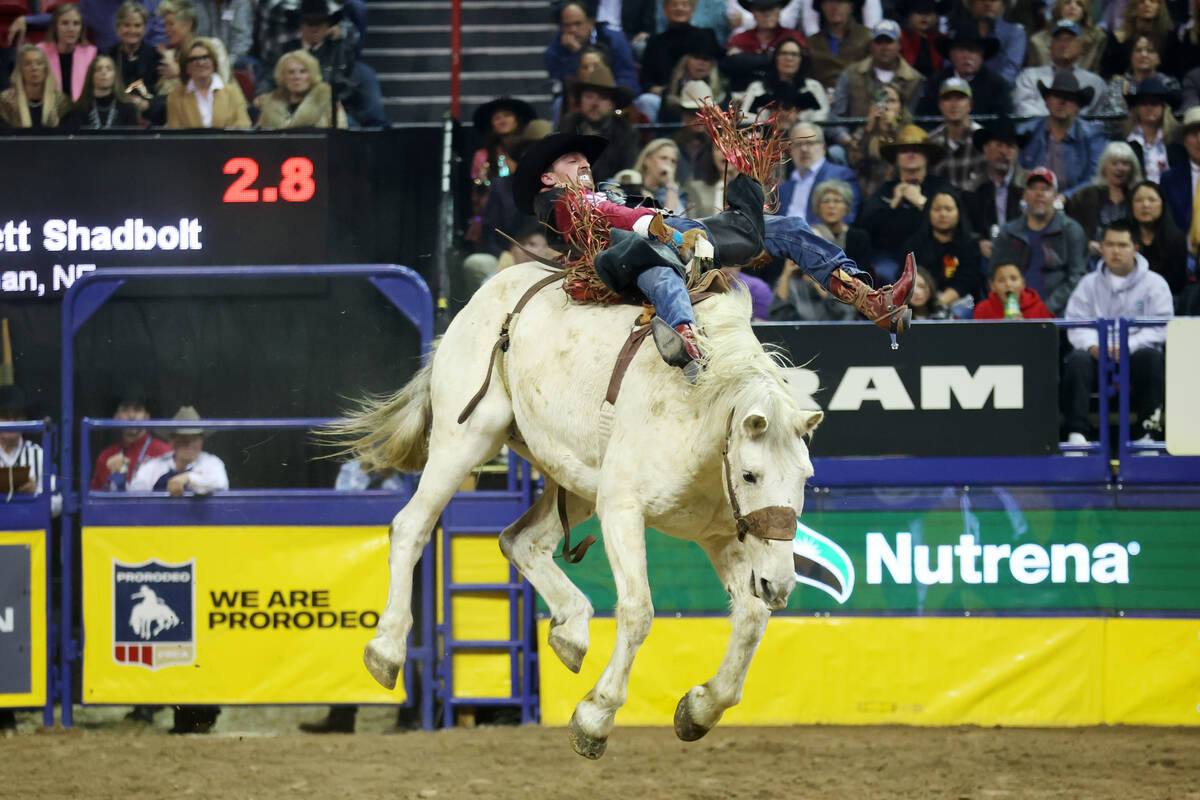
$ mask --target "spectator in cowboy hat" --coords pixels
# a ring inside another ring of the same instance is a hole
[[[1187,162],[1170,168],[1163,176],[1161,184],[1176,225],[1188,235],[1189,250],[1194,257],[1200,249],[1200,205],[1194,201],[1198,192],[1196,175],[1200,172],[1200,106],[1189,108],[1184,117],[1182,126],[1183,142],[1188,158]]]
[[[900,56],[919,73],[928,79],[941,69],[945,57],[939,49],[938,43],[946,38],[939,28],[942,3],[937,0],[902,0],[897,3],[895,13],[902,26],[900,42]]]
[[[712,29],[698,27],[691,24],[691,18],[696,9],[696,0],[663,0],[662,6],[666,16],[667,26],[664,31],[653,36],[647,41],[640,73],[642,91],[661,97],[664,93],[673,69],[686,54],[703,54],[717,62],[724,54],[724,50]]]
[[[1069,197],[1088,183],[1095,172],[1102,152],[1107,141],[1097,125],[1079,118],[1080,109],[1091,102],[1094,93],[1091,88],[1081,88],[1074,74],[1066,71],[1056,73],[1051,86],[1039,83],[1039,89],[1046,103],[1050,115],[1026,124],[1025,130],[1030,133],[1030,142],[1021,152],[1020,163],[1028,169],[1041,165],[1048,167],[1058,178],[1057,184],[1064,196]]]
[[[1087,92],[1088,100],[1080,104],[1084,114],[1092,114],[1106,91],[1106,84],[1101,77],[1080,67],[1078,63],[1082,53],[1081,29],[1076,21],[1060,20],[1051,31],[1050,64],[1025,68],[1017,77],[1013,97],[1017,116],[1044,116],[1049,112],[1043,98],[1046,90],[1042,88],[1044,82],[1055,81],[1058,74],[1065,73],[1071,74],[1079,85]]]
[[[707,102],[716,102],[710,84],[703,81],[687,81],[678,91],[677,95],[673,94],[668,99],[672,107],[678,106],[675,112],[682,125],[672,138],[679,149],[679,162],[677,166],[678,181],[682,184],[690,179],[699,164],[710,159],[709,152],[712,140],[704,126],[697,123],[697,113]]]
[[[1129,115],[1123,126],[1126,141],[1130,143],[1138,157],[1147,179],[1158,183],[1167,169],[1187,161],[1187,155],[1180,141],[1180,123],[1172,111],[1172,106],[1177,105],[1179,98],[1178,93],[1170,93],[1158,77],[1149,77],[1142,81],[1127,94],[1125,101],[1129,108]]]
[[[938,91],[945,80],[950,77],[958,77],[968,82],[972,88],[973,112],[978,115],[1009,116],[1012,110],[1011,85],[984,64],[990,55],[998,51],[1000,43],[993,37],[981,37],[971,30],[957,32],[953,38],[939,40],[936,45],[946,60],[934,77],[925,82],[925,88],[914,109],[915,114],[926,116],[935,116],[939,114]]]
[[[472,215],[464,239],[477,245],[482,239],[481,216],[494,182],[508,175],[515,169],[513,150],[518,142],[540,138],[549,132],[549,123],[540,121],[530,129],[537,113],[530,104],[517,98],[499,97],[477,107],[473,114],[474,128],[484,144],[473,155],[470,173],[472,181]]]
[[[1039,293],[1052,313],[1061,315],[1075,286],[1088,271],[1086,236],[1081,226],[1054,205],[1058,192],[1058,179],[1052,170],[1039,165],[1027,174],[1023,196],[1026,207],[1025,214],[1002,226],[994,240],[990,259],[992,263],[1017,265],[1023,273],[1026,285]]]
[[[982,152],[975,148],[973,134],[982,127],[971,119],[972,95],[970,84],[960,78],[952,77],[944,81],[939,92],[939,109],[942,114],[943,123],[930,132],[929,140],[946,148],[947,156],[935,169],[936,173],[944,177],[960,192],[966,192],[976,185],[985,168]]]
[[[829,91],[834,87],[841,73],[852,64],[868,56],[871,37],[869,29],[856,20],[853,13],[857,4],[852,0],[817,0],[817,6],[820,16],[820,28],[810,36],[807,43],[807,51],[812,76]]]
[[[998,45],[997,51],[985,60],[985,65],[1010,84],[1024,63],[1027,44],[1026,32],[1022,25],[1007,21],[1003,17],[1007,7],[1006,0],[963,0],[958,8],[951,14],[950,27],[958,34],[972,32],[983,38],[996,38]]]
[[[782,27],[779,23],[781,7],[786,4],[786,0],[738,0],[738,4],[753,15],[755,22],[754,28],[732,36],[727,43],[727,51],[730,56],[740,53],[770,55],[785,39],[793,39],[804,42],[804,36],[800,31]]]
[[[1018,133],[1009,119],[1000,119],[973,133],[974,147],[984,156],[985,170],[976,187],[965,195],[965,204],[973,229],[981,235],[980,250],[984,258],[990,258],[992,251],[992,240],[1004,224],[1023,215],[1022,201],[1027,170],[1018,164],[1019,151],[1028,141],[1028,135]]]
[[[935,194],[954,190],[944,179],[933,174],[932,168],[945,157],[945,148],[928,141],[927,133],[916,125],[909,125],[901,130],[895,141],[880,147],[881,155],[895,166],[897,177],[885,183],[866,200],[858,225],[870,234],[873,250],[872,265],[882,282],[899,273],[901,249],[908,236],[919,228],[924,220],[926,204]]]
[[[890,85],[898,91],[903,105],[909,108],[920,90],[925,78],[900,57],[900,26],[893,20],[883,19],[872,28],[869,55],[845,69],[839,77],[833,93],[832,111],[833,117],[865,117],[883,85]]]
[[[680,111],[684,100],[689,96],[700,98],[707,97],[717,104],[723,104],[727,97],[724,81],[717,64],[721,57],[719,50],[711,49],[705,37],[695,36],[685,48],[686,52],[673,67],[667,83],[664,97],[658,98],[653,95],[643,95],[638,101],[643,113],[650,109],[641,102],[652,98],[662,103],[656,119],[660,122],[679,122],[681,118]],[[690,93],[683,90],[686,84],[703,84],[704,88],[692,85]],[[692,105],[693,110],[700,106]]]
[[[189,491],[196,495],[205,495],[229,489],[229,482],[222,459],[203,450],[207,430],[200,427],[171,428],[168,438],[173,450],[162,455],[144,460],[138,468],[129,485],[131,491],[166,491],[171,497],[180,497]],[[179,421],[200,421],[201,417],[193,406],[184,405],[178,410],[173,419]]]
[[[559,131],[564,133],[602,136],[610,143],[591,165],[594,179],[597,183],[610,178],[618,171],[630,165],[637,154],[639,143],[638,134],[626,116],[620,112],[633,101],[633,92],[626,87],[616,85],[611,72],[600,66],[588,81],[577,81],[572,84],[571,91],[578,100],[580,112],[565,115],[559,123]]]

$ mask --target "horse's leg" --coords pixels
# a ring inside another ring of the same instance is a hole
[[[616,610],[617,636],[613,654],[598,682],[578,705],[569,723],[569,737],[575,752],[592,759],[599,758],[605,751],[607,738],[613,727],[615,714],[626,700],[630,673],[635,654],[649,632],[653,617],[653,606],[647,575],[644,514],[630,498],[618,501],[600,500],[599,507],[605,549],[613,573],[618,600]]]
[[[543,494],[525,514],[501,533],[499,541],[502,552],[533,585],[549,606],[552,618],[548,642],[565,666],[577,674],[588,648],[588,623],[594,612],[589,600],[568,577],[554,560],[553,553],[564,534],[557,506],[558,487],[547,477]],[[576,495],[567,494],[566,503],[568,524],[574,526],[592,514],[592,505]]]
[[[414,567],[429,539],[438,516],[473,469],[498,451],[506,435],[505,408],[511,421],[511,407],[494,387],[464,425],[458,425],[453,418],[435,419],[430,442],[429,457],[414,495],[391,522],[389,558],[390,578],[387,601],[373,639],[365,646],[364,663],[373,677],[386,688],[393,689],[406,656],[406,640],[412,625],[411,600]]]
[[[765,603],[750,591],[752,577],[744,558],[742,546],[734,536],[715,542],[702,543],[720,579],[731,597],[731,637],[725,654],[716,675],[704,684],[692,688],[679,702],[674,719],[674,726],[678,737],[685,741],[694,741],[704,736],[719,720],[725,710],[740,702],[745,678],[755,651],[764,634],[770,613]]]

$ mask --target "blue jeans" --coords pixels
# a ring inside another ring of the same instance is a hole
[[[637,277],[636,282],[638,287],[654,306],[657,314],[673,328],[689,323],[694,324],[695,318],[686,286],[683,279],[675,269],[665,266],[655,266],[643,270]]]
[[[860,268],[835,244],[818,236],[803,217],[764,215],[765,232],[764,237],[765,248],[773,257],[792,259],[802,271],[818,281],[822,287],[829,289],[829,282],[833,272],[839,268],[871,285],[871,275]]]

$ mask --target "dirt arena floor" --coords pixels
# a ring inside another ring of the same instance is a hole
[[[273,709],[227,709],[209,736],[168,736],[171,712],[161,712],[154,726],[123,722],[124,709],[82,709],[72,730],[39,728],[37,715],[20,713],[18,730],[0,737],[0,797],[7,798],[294,798],[521,798],[722,800],[726,798],[1085,798],[1200,798],[1200,729],[1162,728],[1011,729],[866,727],[718,728],[698,743],[684,744],[665,728],[617,728],[604,758],[590,763],[571,752],[565,730],[535,726],[458,728],[430,733],[388,733],[395,716],[386,708],[363,709],[356,734],[318,736],[295,733],[297,722],[321,717],[321,708],[292,707]]]

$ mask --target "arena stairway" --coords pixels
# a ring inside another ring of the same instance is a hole
[[[364,59],[378,74],[388,115],[393,123],[439,122],[450,103],[451,0],[372,0],[368,6],[368,32],[364,46]],[[512,95],[533,103],[543,116],[549,110],[551,84],[542,67],[541,53],[555,35],[547,0],[462,0],[462,49],[461,108],[463,121],[469,123],[473,108],[499,95]]]

